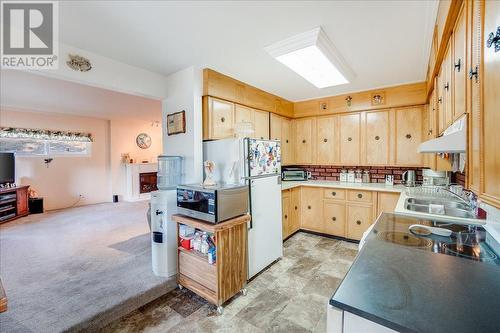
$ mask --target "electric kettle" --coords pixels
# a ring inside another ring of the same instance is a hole
[[[406,170],[402,175],[402,181],[405,186],[410,187],[416,186],[416,172],[413,170]]]

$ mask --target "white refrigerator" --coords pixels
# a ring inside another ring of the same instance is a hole
[[[250,279],[276,260],[283,256],[282,235],[281,174],[281,149],[279,141],[254,139],[246,138],[244,139],[227,139],[203,142],[204,160],[209,160],[215,162],[214,180],[219,183],[226,184],[245,184],[249,186],[251,220],[248,225],[248,274]]]

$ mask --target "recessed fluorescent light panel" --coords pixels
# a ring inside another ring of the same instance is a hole
[[[347,65],[322,29],[319,27],[310,31],[294,36],[273,44],[265,48],[269,54],[317,87],[322,88],[344,84],[351,82],[354,77],[354,73]]]

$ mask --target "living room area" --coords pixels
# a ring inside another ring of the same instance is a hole
[[[160,98],[138,93],[124,93],[125,89],[114,89],[109,85],[91,84],[15,70],[1,70],[0,146],[0,279],[7,301],[6,310],[0,317],[1,331],[16,332],[51,332],[94,328],[119,317],[173,289],[174,280],[151,275],[150,230],[147,219],[149,192],[156,190],[157,156],[163,152],[162,125],[162,102]]]

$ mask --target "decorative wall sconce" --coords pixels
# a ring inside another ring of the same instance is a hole
[[[92,66],[90,62],[91,61],[86,58],[82,57],[83,56],[69,54],[69,59],[66,63],[70,68],[76,71],[86,72],[92,69]]]
[[[384,105],[385,103],[385,92],[381,92],[379,93],[375,93],[371,95],[371,102],[372,106],[379,105]]]
[[[352,103],[352,97],[350,96],[348,96],[345,98],[347,106],[350,107]]]

